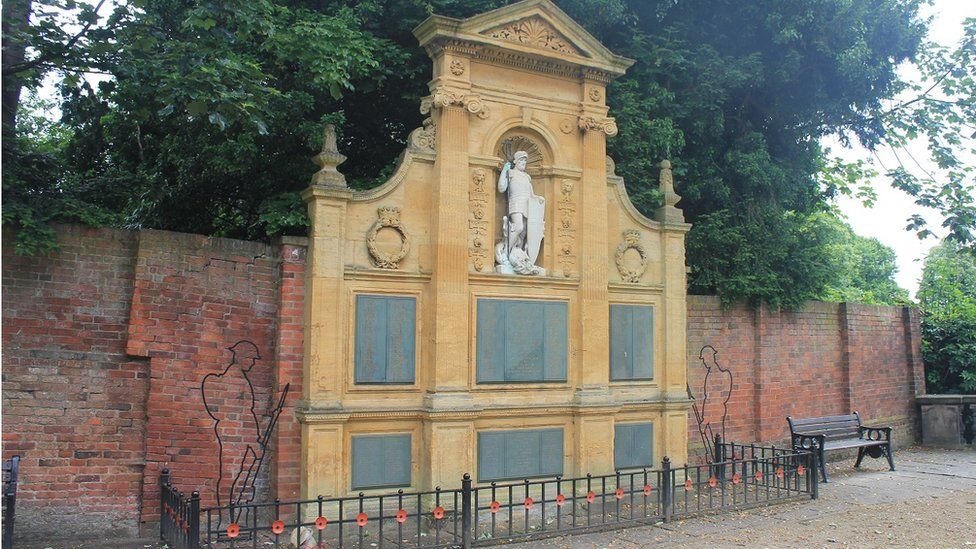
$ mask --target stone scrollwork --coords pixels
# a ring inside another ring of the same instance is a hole
[[[434,90],[431,96],[423,99],[421,103],[421,114],[429,114],[433,108],[441,108],[453,105],[461,106],[471,113],[482,119],[488,118],[488,107],[478,95],[467,93],[463,90],[440,86]]]
[[[366,236],[366,243],[369,254],[377,267],[383,269],[398,269],[400,261],[404,259],[409,251],[410,240],[400,219],[401,209],[397,207],[380,207],[377,211],[378,219],[373,223]],[[401,240],[401,245],[399,251],[392,253],[387,253],[378,249],[376,239],[379,232],[385,228],[389,228],[397,232]]]
[[[422,127],[414,130],[410,135],[410,141],[413,146],[420,149],[429,150],[434,150],[436,142],[436,128],[431,117],[427,117],[423,122]]]
[[[615,136],[618,132],[618,128],[616,124],[615,119],[607,117],[608,118],[599,118],[591,116],[580,116],[579,121],[579,128],[584,131],[601,131],[608,136]]]
[[[616,247],[615,258],[616,266],[623,281],[631,283],[638,283],[646,270],[648,261],[648,255],[646,250],[640,241],[640,231],[633,229],[624,231],[624,241]],[[639,264],[636,266],[628,265],[625,256],[626,252],[631,249],[635,250],[639,257]]]

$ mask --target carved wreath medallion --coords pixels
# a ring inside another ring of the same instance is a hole
[[[615,258],[615,262],[622,279],[626,282],[633,283],[637,283],[646,270],[648,261],[646,248],[640,243],[640,232],[634,229],[630,229],[624,232],[624,241],[616,247]],[[640,259],[639,265],[635,267],[628,265],[625,259],[625,254],[630,249],[636,250]]]
[[[450,66],[450,70],[452,74],[456,76],[460,76],[464,73],[465,69],[464,63],[457,59],[451,61]]]
[[[400,220],[401,209],[397,207],[380,207],[377,211],[378,219],[373,223],[366,236],[366,243],[369,254],[377,267],[383,269],[398,269],[400,261],[404,259],[409,251],[409,238]],[[385,228],[389,228],[397,232],[401,240],[401,246],[399,251],[392,253],[387,253],[378,249],[376,239],[378,232]]]

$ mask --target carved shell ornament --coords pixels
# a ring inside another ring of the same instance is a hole
[[[400,220],[401,210],[397,207],[380,207],[377,211],[378,219],[373,223],[366,236],[366,243],[369,254],[377,267],[383,269],[399,269],[399,263],[405,258],[409,251],[409,238]],[[393,229],[399,236],[401,240],[400,250],[393,253],[387,253],[380,250],[377,246],[377,234],[385,228]]]
[[[634,229],[630,229],[624,232],[624,241],[616,247],[615,258],[615,262],[622,279],[626,282],[633,283],[638,283],[646,270],[648,261],[648,255],[646,250],[640,241],[640,232]],[[630,249],[635,250],[638,254],[640,260],[638,266],[634,267],[628,265],[625,259],[625,253]]]
[[[490,37],[523,44],[539,48],[552,50],[569,54],[580,55],[579,51],[560,33],[547,22],[539,17],[535,16],[513,22],[487,32]]]
[[[509,147],[511,151],[525,151],[527,155],[526,161],[529,166],[537,165],[541,164],[544,159],[542,151],[539,145],[533,140],[522,135],[516,135],[499,143],[498,149],[495,154],[503,159],[506,158],[504,150],[505,142],[509,142]]]

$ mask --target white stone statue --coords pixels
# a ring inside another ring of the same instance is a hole
[[[498,192],[507,192],[508,212],[502,219],[503,237],[495,246],[496,268],[498,273],[544,276],[546,270],[535,265],[544,235],[545,198],[534,194],[530,175],[525,170],[528,154],[524,151],[519,151],[514,154],[512,161],[505,163],[501,171],[498,182]]]

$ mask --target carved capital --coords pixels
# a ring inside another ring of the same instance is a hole
[[[488,114],[488,108],[480,96],[468,93],[463,90],[441,86],[434,90],[431,96],[423,99],[421,103],[421,114],[428,114],[432,109],[455,105],[465,108],[469,113],[477,115],[481,119],[487,118]]]
[[[584,131],[600,131],[604,133],[608,136],[614,136],[619,132],[614,118],[607,117],[605,118],[599,118],[591,116],[580,116],[578,123],[579,128]]]

